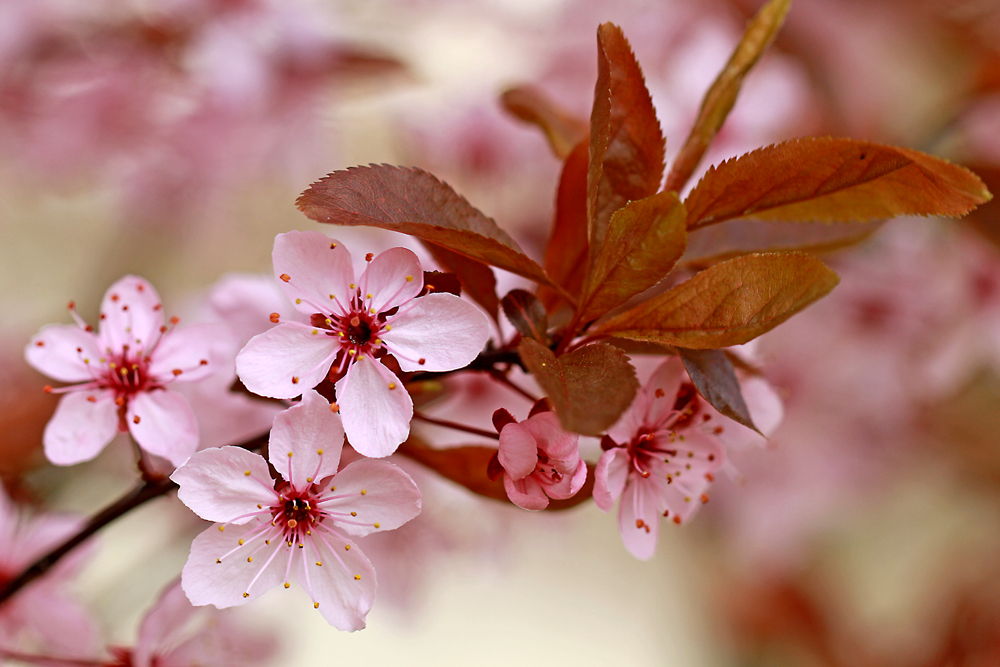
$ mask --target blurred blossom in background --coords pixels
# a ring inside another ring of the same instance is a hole
[[[531,83],[572,116],[588,119],[596,74],[595,31],[601,21],[621,24],[645,72],[672,159],[687,133],[703,94],[732,51],[758,0],[543,0],[96,0],[0,0],[0,269],[4,315],[0,328],[0,474],[12,502],[42,512],[90,514],[133,484],[132,451],[119,437],[92,463],[56,469],[41,457],[41,432],[56,403],[21,357],[24,344],[46,322],[70,322],[64,306],[72,298],[89,322],[107,285],[131,272],[150,280],[184,322],[213,321],[230,326],[233,353],[285,306],[269,277],[274,234],[320,227],[294,210],[296,195],[326,172],[371,162],[421,166],[446,181],[538,258],[547,239],[561,164],[540,133],[504,112],[497,99],[511,86]],[[732,475],[719,475],[711,499],[689,526],[663,522],[656,557],[640,563],[622,547],[615,519],[588,503],[564,513],[535,514],[474,496],[403,459],[424,494],[424,513],[402,529],[374,537],[363,546],[379,572],[378,600],[362,633],[336,633],[298,593],[271,592],[268,603],[233,610],[224,623],[270,628],[264,664],[362,660],[367,664],[785,665],[919,667],[1000,665],[1000,205],[993,202],[963,220],[901,219],[882,226],[864,244],[825,255],[843,279],[831,295],[756,342],[748,353],[785,401],[785,419],[765,446],[732,454]],[[1000,9],[990,0],[795,0],[779,39],[746,80],[740,98],[700,169],[756,147],[806,134],[846,136],[914,147],[968,166],[1000,192]],[[90,615],[104,646],[135,646],[144,616],[179,571],[201,522],[170,496],[126,516],[99,535],[74,579],[58,581]],[[203,445],[222,445],[267,427],[274,410],[242,395],[214,405],[188,394],[202,422]],[[486,424],[498,400],[521,418],[530,404],[475,378],[455,380],[472,407],[461,420]],[[362,228],[327,229],[359,256],[403,244],[434,264],[410,239]],[[167,592],[141,631],[149,644],[155,618],[181,611]],[[434,444],[459,444],[454,435],[415,423],[416,432]],[[8,648],[32,649],[39,640],[0,633]],[[499,274],[499,293],[525,283]]]

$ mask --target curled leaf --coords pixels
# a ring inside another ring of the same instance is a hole
[[[816,258],[802,253],[768,253],[746,255],[717,264],[663,293],[598,325],[590,333],[596,335],[607,335],[696,349],[712,349],[745,343],[771,329],[829,292],[839,281],[837,275]]]
[[[508,293],[502,300],[502,306],[505,314],[515,328],[523,337],[534,339],[544,346],[548,345],[549,340],[547,332],[548,326],[547,313],[539,300],[531,293],[521,289],[515,289]]]
[[[711,349],[701,350],[679,348],[680,358],[692,381],[699,392],[712,406],[722,414],[747,427],[760,432],[754,424],[744,400],[732,363],[724,351]]]
[[[296,201],[296,206],[311,219],[325,223],[354,226],[372,226],[408,234],[481,262],[492,265],[541,283],[550,282],[542,267],[528,257],[511,237],[449,186],[423,170],[385,165],[370,165],[331,173],[302,193]]]
[[[581,321],[588,322],[604,314],[657,283],[667,274],[684,252],[686,241],[686,214],[675,192],[663,192],[644,199],[631,202],[612,215],[605,241],[596,259],[580,301]]]
[[[604,241],[611,215],[631,200],[643,199],[656,193],[663,178],[665,142],[642,72],[627,40],[618,26],[606,22],[598,28],[598,76],[591,119],[590,142],[590,163],[587,184],[589,232],[591,250],[590,263],[594,261]]]
[[[918,151],[864,141],[824,137],[799,139],[761,148],[710,169],[687,198],[688,228],[694,229],[737,217],[774,221],[842,222],[879,220],[902,215],[927,215],[960,216],[992,198],[989,191],[976,175],[964,168]]]
[[[588,133],[588,123],[556,105],[538,89],[532,86],[520,86],[506,90],[501,96],[501,102],[506,110],[521,120],[538,126],[544,133],[555,155],[561,159],[565,159],[579,142],[586,140]]]
[[[668,175],[664,189],[668,191],[680,191],[688,180],[732,109],[735,103],[744,78],[777,35],[791,4],[791,0],[772,0],[763,6],[750,22],[737,48],[704,97],[696,120]]]
[[[548,396],[561,423],[566,430],[586,435],[598,436],[609,428],[632,402],[639,385],[627,355],[619,348],[601,343],[586,346],[557,358],[548,348],[531,339],[524,338],[517,349],[525,365]]]

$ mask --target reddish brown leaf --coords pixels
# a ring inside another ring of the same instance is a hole
[[[544,346],[548,345],[549,340],[547,332],[548,327],[547,314],[540,301],[532,293],[519,289],[514,289],[503,298],[502,303],[504,313],[520,334],[524,337],[534,339]]]
[[[485,264],[432,243],[423,241],[424,245],[440,265],[457,276],[464,290],[468,296],[478,303],[496,320],[498,316],[499,298],[496,292],[496,278],[491,268]]]
[[[657,283],[667,274],[684,252],[686,241],[686,214],[675,192],[663,192],[644,199],[631,202],[612,215],[606,238],[587,281],[579,306],[581,322],[588,322],[604,314]]]
[[[558,358],[547,348],[532,339],[521,340],[518,351],[525,365],[548,396],[564,428],[585,435],[598,436],[611,426],[631,403],[639,386],[627,355],[619,348],[601,343],[586,346]]]
[[[685,265],[706,266],[721,260],[749,253],[796,250],[817,253],[837,250],[866,240],[881,226],[882,222],[857,223],[849,225],[832,225],[825,223],[793,222],[776,222],[740,219],[735,219],[695,230],[689,234],[687,248],[680,262]]]
[[[315,183],[297,199],[296,204],[308,217],[319,222],[353,226],[372,226],[403,233],[437,244],[462,255],[542,283],[550,283],[542,267],[525,255],[517,244],[489,218],[472,206],[449,186],[428,173],[416,168],[406,168],[387,165],[370,165],[332,173]]]
[[[606,321],[590,332],[596,335],[609,335],[697,349],[712,349],[745,343],[771,329],[829,292],[839,280],[835,273],[814,257],[800,253],[771,253],[746,255],[717,264],[668,291]]]
[[[544,258],[545,269],[554,282],[564,287],[568,293],[575,296],[579,294],[583,283],[589,246],[587,231],[587,189],[589,145],[586,140],[578,144],[565,161],[557,192],[554,223]],[[539,297],[550,313],[562,300],[558,292],[544,286],[539,289]]]
[[[746,405],[732,364],[726,354],[720,350],[699,350],[679,348],[680,357],[692,381],[699,392],[712,406],[722,414],[747,427],[759,432],[753,422]]]
[[[434,449],[412,436],[398,448],[397,452],[433,470],[442,476],[465,487],[478,495],[509,503],[501,475],[494,480],[490,480],[487,472],[491,461],[497,452],[496,448],[471,445],[445,449]],[[567,509],[587,501],[592,496],[593,482],[593,468],[590,469],[587,481],[582,489],[572,498],[564,500],[551,500],[548,509],[553,510]]]
[[[506,110],[520,119],[537,126],[544,132],[555,155],[561,159],[567,158],[577,144],[587,139],[589,128],[587,122],[556,105],[537,88],[530,86],[522,86],[509,89],[502,94],[501,101]]]
[[[606,22],[598,28],[598,78],[591,118],[590,145],[590,161],[587,184],[589,232],[591,249],[590,264],[594,261],[604,241],[611,215],[630,201],[645,198],[656,193],[663,178],[665,142],[642,72],[627,40],[618,26]]]
[[[452,273],[436,271],[423,271],[423,288],[417,296],[424,296],[430,293],[448,293],[457,296],[461,296],[461,284],[457,276]]]
[[[773,40],[780,28],[791,4],[791,0],[770,0],[750,22],[737,48],[704,97],[698,116],[690,133],[670,170],[664,189],[668,191],[680,191],[687,182],[734,105],[744,78]]]
[[[914,150],[849,139],[806,138],[761,148],[738,158],[729,160],[709,170],[686,200],[689,230],[736,217],[750,217],[760,220],[834,222],[879,220],[900,215],[962,215],[992,197],[976,174],[959,166]]]

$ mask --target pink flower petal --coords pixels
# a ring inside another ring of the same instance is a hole
[[[538,481],[532,475],[518,480],[512,479],[510,475],[504,473],[504,486],[510,500],[516,505],[524,509],[536,511],[545,509],[549,505],[549,500]]]
[[[325,534],[322,538],[313,541],[318,554],[309,554],[303,561],[303,568],[308,568],[308,578],[299,574],[299,583],[307,588],[314,601],[319,603],[318,610],[331,625],[342,631],[356,631],[364,628],[366,617],[374,602],[377,584],[375,571],[365,554],[355,545],[349,541],[332,534]],[[318,555],[317,561],[310,557]]]
[[[270,434],[269,458],[276,471],[297,490],[305,490],[311,485],[337,472],[344,441],[344,429],[339,415],[330,410],[330,402],[313,390],[306,390],[301,402],[277,415]]]
[[[84,606],[47,582],[41,582],[26,589],[8,603],[8,608],[4,610],[7,622],[13,614],[18,623],[28,627],[36,642],[47,649],[47,653],[68,657],[90,657],[96,654],[100,645],[100,635],[94,618]]]
[[[93,375],[89,361],[96,365],[102,354],[97,336],[75,325],[50,325],[45,327],[32,339],[25,349],[25,359],[35,369],[52,378],[64,382],[81,382],[93,380]]]
[[[412,401],[400,380],[380,363],[370,357],[365,356],[352,364],[346,376],[336,383],[338,402],[341,408],[343,423],[350,444],[362,455],[375,458],[387,456],[395,451],[399,444],[407,438],[413,411]]]
[[[236,357],[236,366],[239,377],[250,391],[259,395],[274,398],[293,398],[316,386],[326,377],[340,344],[336,339],[326,335],[321,331],[301,323],[289,322],[278,326],[254,337]]]
[[[174,580],[160,595],[156,603],[146,614],[142,620],[132,658],[132,664],[136,667],[152,667],[156,654],[166,647],[176,645],[195,611],[182,589],[179,580]]]
[[[557,499],[567,499],[573,496],[581,489],[585,482],[587,477],[587,467],[586,462],[581,460],[572,474],[565,474],[560,482],[556,484],[545,486],[545,492],[550,498]]]
[[[179,466],[198,449],[198,425],[192,410],[186,399],[177,392],[162,389],[137,393],[128,401],[126,419],[130,432],[140,446],[148,452],[167,459],[175,466]]]
[[[430,294],[403,307],[398,315],[388,318],[387,323],[392,329],[381,334],[386,346],[396,357],[404,371],[444,371],[459,368],[471,362],[483,349],[490,335],[490,327],[487,317],[473,305],[451,294]]]
[[[272,256],[275,278],[283,292],[299,311],[307,315],[316,313],[329,314],[341,314],[356,292],[348,286],[355,282],[351,255],[342,244],[317,231],[294,231],[276,236]]]
[[[618,447],[603,452],[598,461],[595,471],[595,482],[593,496],[596,505],[604,512],[609,512],[613,507],[615,502],[621,495],[624,489],[629,470],[630,458],[625,448]]]
[[[71,391],[63,396],[55,412],[45,428],[43,441],[46,458],[55,465],[72,465],[95,458],[114,437],[118,429],[119,418],[114,391],[105,389]]]
[[[649,496],[646,482],[650,481],[632,477],[619,503],[619,528],[625,547],[632,555],[641,560],[651,559],[656,549],[660,517],[655,501]]]
[[[538,459],[537,451],[539,447],[534,435],[521,423],[511,423],[504,426],[500,434],[498,457],[500,462],[507,474],[514,480],[519,480],[534,472]]]
[[[149,366],[149,372],[152,376],[161,380],[192,381],[200,380],[220,370],[226,342],[224,329],[217,325],[201,324],[180,328],[163,334],[156,348]],[[230,347],[229,360],[235,350]]]
[[[579,462],[579,436],[563,430],[559,421],[555,414],[551,412],[543,412],[522,422],[523,427],[531,434],[540,449],[545,453],[549,460],[548,464],[564,475],[575,473]]]
[[[381,313],[412,300],[423,288],[423,274],[419,261],[413,252],[404,248],[393,248],[379,254],[371,261],[359,280],[359,284],[368,306],[376,313]]]
[[[226,446],[218,448],[207,449],[194,454],[169,477],[180,486],[177,493],[179,499],[201,518],[211,521],[239,524],[248,523],[259,510],[258,505],[269,507],[277,502],[277,497],[267,464],[261,456],[238,447]]]
[[[192,605],[198,606],[210,604],[222,608],[245,604],[257,598],[267,591],[283,582],[290,551],[280,539],[251,555],[256,547],[250,545],[249,540],[241,547],[240,542],[247,534],[258,529],[260,525],[256,520],[242,526],[228,525],[221,532],[218,525],[214,525],[203,532],[194,539],[188,559],[182,571],[182,587]],[[281,550],[274,558],[270,558],[277,549]]]
[[[164,320],[160,298],[153,286],[142,278],[130,275],[122,278],[112,285],[106,292],[100,308],[101,320],[98,329],[102,344],[117,354],[126,346],[133,350],[149,350],[158,340]]]
[[[380,531],[395,529],[417,516],[421,509],[421,494],[410,476],[394,465],[385,461],[362,459],[347,466],[332,479],[332,487],[326,495],[333,496],[331,500],[320,503],[320,507],[333,513],[334,525],[352,535],[361,536]],[[355,512],[356,516],[349,514]]]
[[[690,381],[686,371],[679,357],[670,357],[658,367],[643,388],[647,396],[647,411],[645,417],[645,426],[652,427],[667,418],[672,411],[682,383]]]

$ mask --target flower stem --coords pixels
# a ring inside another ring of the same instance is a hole
[[[432,418],[415,411],[412,418],[428,423],[469,433],[492,439],[499,440],[499,436],[497,433],[484,430],[454,422]]]
[[[18,575],[6,582],[0,590],[0,606],[25,586],[45,574],[65,556],[101,529],[123,515],[153,499],[167,494],[177,488],[177,484],[167,477],[144,481],[96,514],[76,533],[31,564]],[[263,434],[238,445],[251,451],[262,448],[267,444],[269,434]]]

